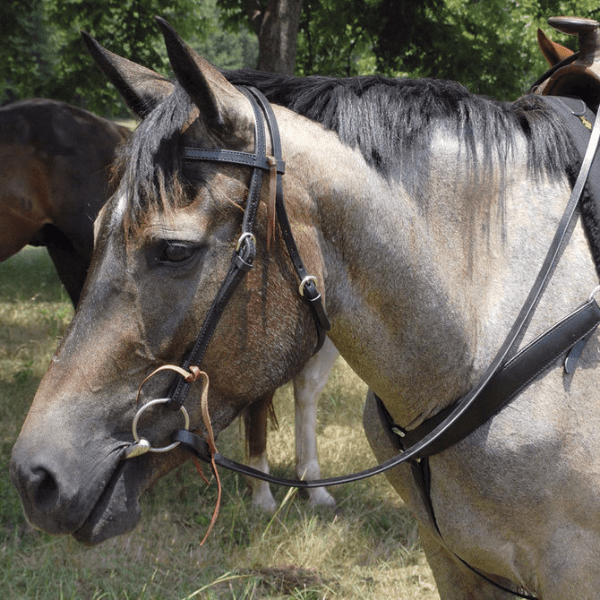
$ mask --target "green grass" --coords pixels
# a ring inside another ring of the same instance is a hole
[[[10,450],[53,351],[73,315],[70,303],[55,275],[50,260],[44,250],[28,248],[0,265],[0,589],[8,599],[182,600],[186,598],[247,600],[260,598],[316,600],[324,598],[430,600],[438,597],[409,513],[383,477],[332,489],[338,504],[336,511],[311,509],[300,495],[282,488],[274,491],[281,507],[274,518],[251,507],[245,482],[238,476],[222,470],[223,500],[217,525],[204,546],[200,546],[216,502],[216,486],[205,486],[190,463],[162,480],[143,497],[143,520],[134,532],[89,549],[68,537],[52,537],[32,529],[24,520],[17,496],[8,479]],[[340,474],[372,465],[374,460],[362,432],[361,415],[365,386],[340,359],[334,368],[319,405],[319,452],[324,475]],[[269,435],[269,451],[273,472],[293,478],[293,400],[290,386],[279,391],[275,400],[280,428]],[[219,450],[234,459],[243,460],[243,436],[237,421],[219,439]]]

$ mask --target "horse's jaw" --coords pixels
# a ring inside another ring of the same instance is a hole
[[[137,527],[142,514],[140,499],[143,493],[158,479],[174,468],[180,465],[188,456],[182,452],[171,452],[169,456],[147,455],[127,460],[121,460],[117,465],[105,488],[97,500],[88,516],[81,526],[71,534],[77,541],[90,546],[98,544],[112,537],[129,533]]]
[[[141,517],[141,510],[139,499],[143,491],[135,480],[135,472],[133,473],[134,477],[128,477],[127,471],[136,470],[132,460],[118,464],[112,476],[88,516],[80,527],[72,534],[75,539],[87,545],[95,545],[111,537],[128,533],[136,527]]]

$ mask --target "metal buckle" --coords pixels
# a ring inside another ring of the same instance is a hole
[[[247,232],[242,234],[238,240],[236,247],[236,253],[240,248],[242,244],[245,240],[249,238],[256,247],[256,239],[254,234],[250,232]]]
[[[129,447],[125,449],[123,456],[124,459],[132,458],[149,452],[162,453],[170,451],[178,446],[180,442],[175,442],[163,447],[153,448],[151,444],[146,438],[138,436],[137,425],[142,413],[150,407],[160,404],[165,404],[169,402],[171,398],[160,398],[149,401],[140,408],[133,419],[132,428],[132,433],[134,441]],[[179,409],[183,415],[184,419],[184,429],[189,430],[190,419],[187,411],[183,405]]]
[[[307,284],[312,281],[317,288],[318,284],[318,281],[316,277],[311,275],[307,275],[301,282],[299,286],[299,293],[301,297],[304,297],[304,289]]]

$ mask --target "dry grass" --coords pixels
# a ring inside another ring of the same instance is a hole
[[[11,599],[256,599],[261,598],[326,599],[379,599],[430,600],[439,597],[417,538],[414,522],[383,477],[333,489],[338,505],[337,510],[311,510],[301,496],[281,488],[275,492],[281,507],[274,518],[251,508],[245,482],[232,473],[223,473],[224,500],[217,526],[205,546],[199,545],[210,519],[216,497],[214,486],[206,488],[189,464],[163,480],[144,497],[142,521],[136,531],[89,550],[70,538],[54,538],[32,530],[24,521],[16,495],[7,478],[10,449],[59,336],[63,334],[73,312],[53,273],[51,263],[43,251],[29,249],[0,265],[0,419],[0,589]],[[374,462],[360,425],[365,386],[340,359],[335,367],[319,405],[319,450],[324,475],[332,475],[370,466]],[[291,388],[279,390],[276,403],[280,427],[269,436],[269,450],[274,473],[293,477],[293,412]],[[234,423],[219,440],[221,452],[239,460],[244,456],[240,427]]]

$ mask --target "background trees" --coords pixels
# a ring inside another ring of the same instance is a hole
[[[91,62],[80,40],[79,29],[85,29],[112,50],[166,74],[169,70],[163,45],[152,17],[157,13],[167,18],[190,44],[217,66],[225,68],[253,67],[286,73],[346,76],[379,73],[391,76],[426,76],[456,79],[474,91],[503,99],[516,99],[546,68],[536,43],[537,26],[549,31],[546,21],[549,16],[567,14],[600,18],[597,0],[390,0],[172,0],[166,4],[161,0],[4,0],[0,3],[0,32],[3,46],[0,55],[0,103],[31,96],[44,96],[65,100],[105,115],[121,114],[126,111],[105,79]],[[551,31],[552,38],[575,49],[576,40]]]

